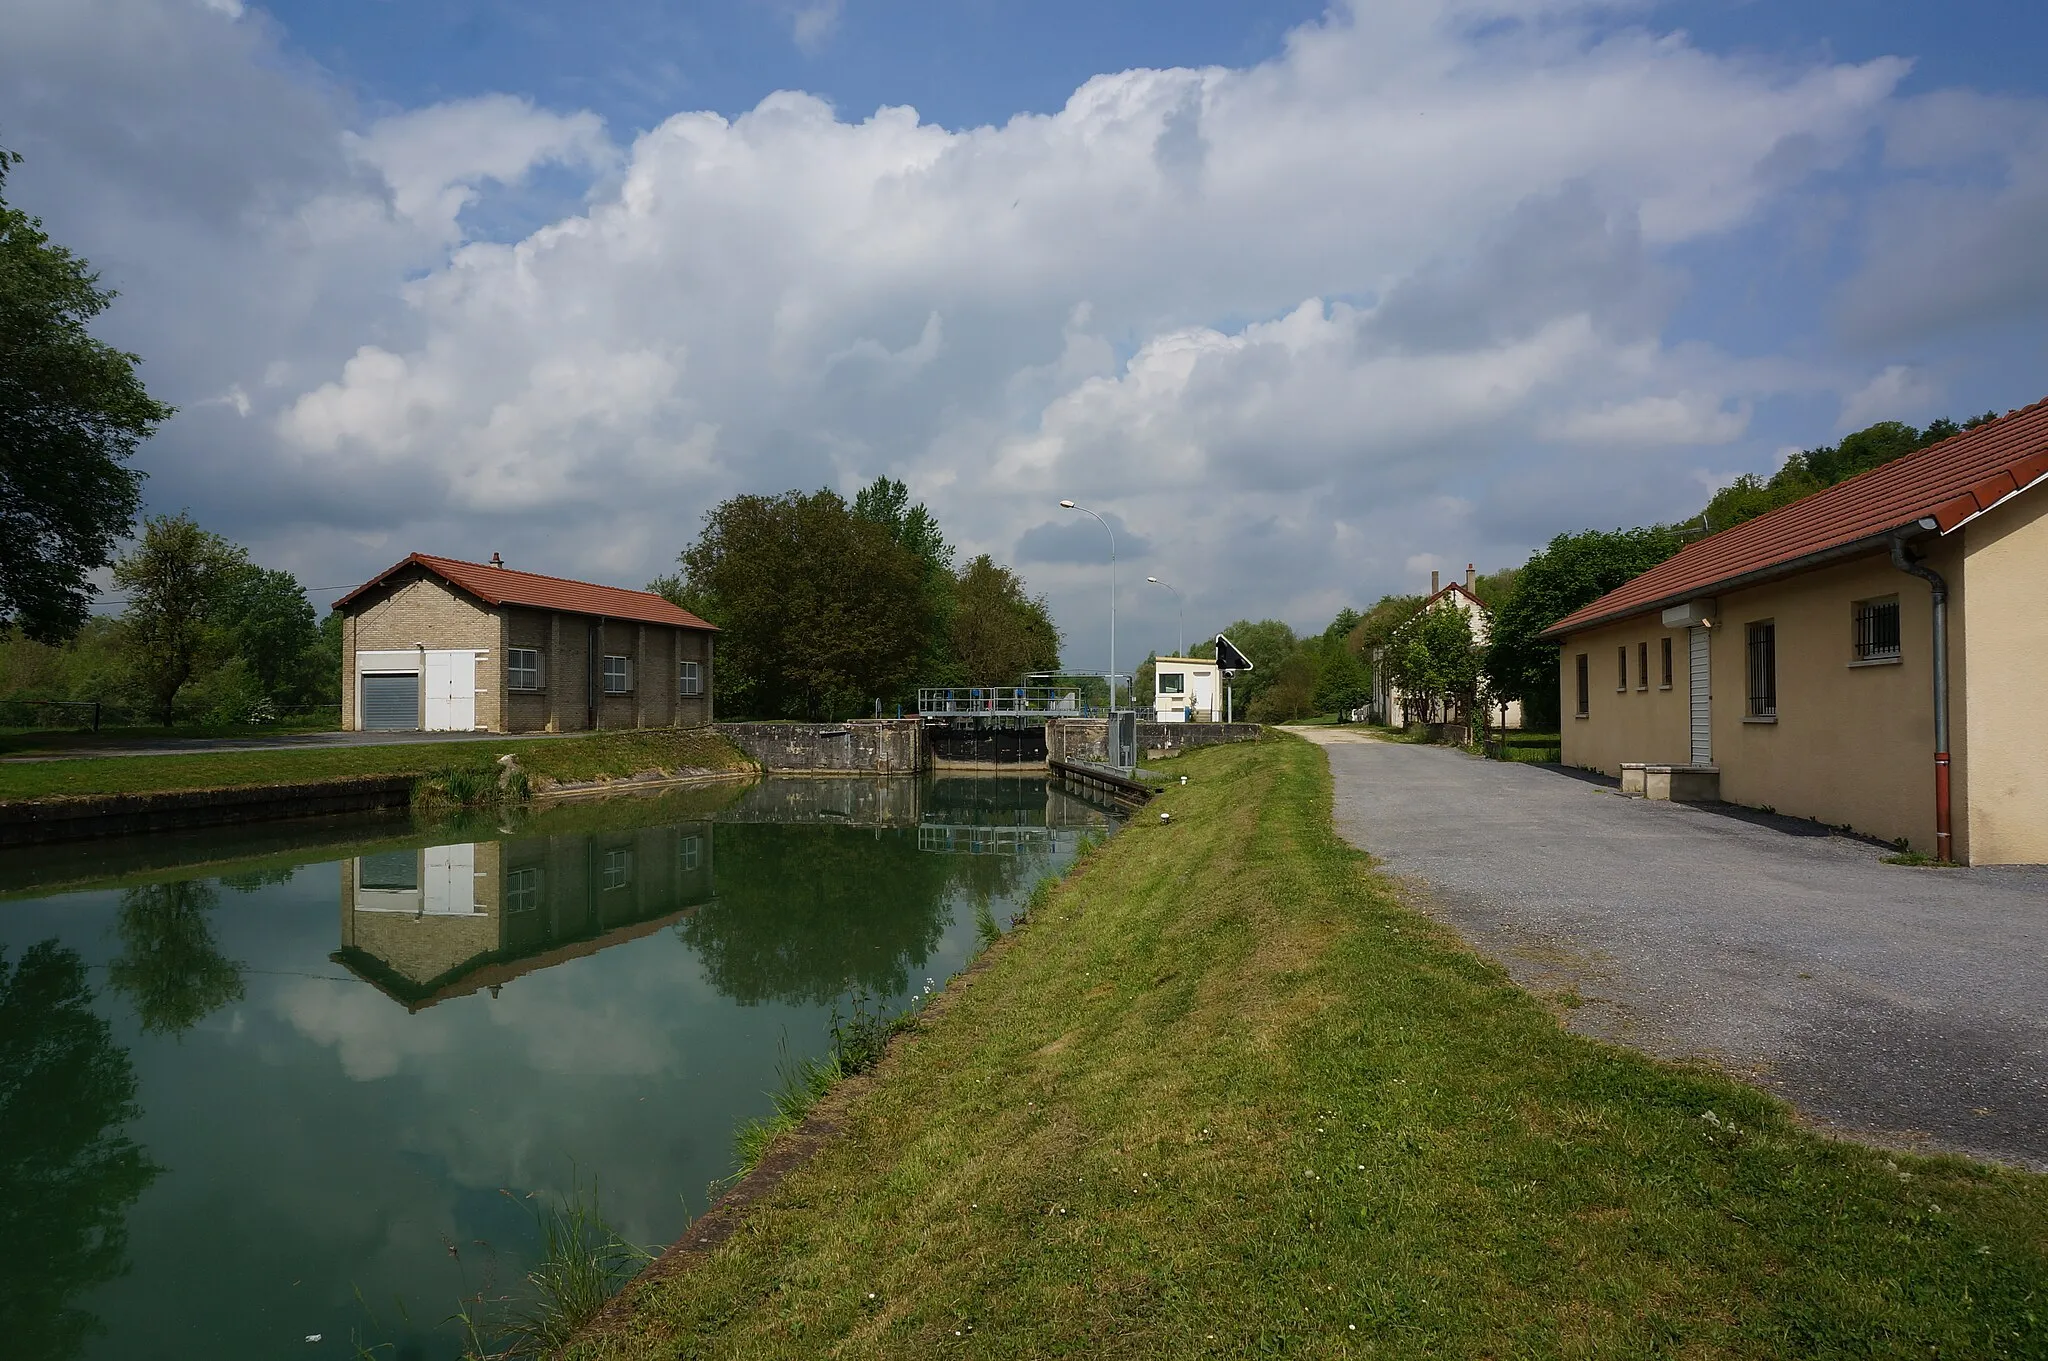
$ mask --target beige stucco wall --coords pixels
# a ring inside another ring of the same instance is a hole
[[[1959,790],[1955,798],[1971,829],[1967,855],[1972,864],[2048,863],[2048,742],[2043,735],[2042,699],[2048,675],[2048,494],[2036,488],[1962,528],[1963,576],[1974,615],[1989,626],[1958,634],[1952,652],[1961,654],[1961,674],[1952,684],[1969,717],[1968,744],[1971,753],[1967,797]]]
[[[499,621],[493,611],[415,566],[349,604],[343,620],[342,727],[353,730],[357,724],[356,655],[359,651],[406,650],[423,643],[428,650],[473,649],[486,654],[477,660],[475,722],[491,731],[503,731],[503,648]]]
[[[1689,760],[1689,677],[1686,632],[1662,628],[1658,615],[1649,615],[1573,635],[1562,649],[1562,760],[1567,764],[1618,774],[1622,762],[1682,763]],[[1577,719],[1575,657],[1582,652],[1588,656],[1589,716]],[[1667,689],[1662,687],[1660,639],[1673,638],[1673,684]],[[1629,649],[1628,690],[1617,691],[1616,650]],[[1641,645],[1648,643],[1650,668],[1648,688],[1642,688],[1637,664]]]
[[[1934,844],[1931,604],[1926,584],[1896,570],[1881,553],[1718,597],[1718,621],[1710,636],[1712,744],[1724,800],[1816,820],[1930,850]],[[1685,636],[1677,630],[1674,685],[1668,694],[1654,689],[1661,619],[1652,615],[1568,637],[1562,649],[1563,760],[1617,774],[1621,761],[1684,762],[1689,756]],[[1853,666],[1853,603],[1894,595],[1900,600],[1901,658],[1895,663]],[[1776,624],[1777,721],[1746,721],[1746,624],[1764,619]],[[1952,701],[1956,851],[1960,859],[1968,853],[1966,705],[1959,693]],[[1928,560],[1952,582],[1952,668],[1961,679],[1964,608],[1956,542],[1931,546]],[[1592,714],[1575,720],[1574,656],[1589,654]],[[1634,642],[1650,640],[1654,681],[1648,695],[1634,690]],[[1615,647],[1631,645],[1631,687],[1627,695],[1615,694]]]

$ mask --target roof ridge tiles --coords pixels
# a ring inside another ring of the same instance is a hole
[[[1794,564],[1931,519],[1942,535],[2048,478],[2048,396],[1746,521],[1696,540],[1665,561],[1561,619],[1543,633],[1553,638],[1573,629],[1634,615],[1671,601],[1708,592],[1725,583]]]

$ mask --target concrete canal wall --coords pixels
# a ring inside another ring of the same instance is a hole
[[[711,727],[770,773],[853,774],[888,774],[917,773],[927,768],[927,754],[920,719],[856,720],[848,723],[717,723]]]
[[[0,848],[221,825],[409,807],[415,776],[375,776],[227,789],[94,796],[0,803]]]

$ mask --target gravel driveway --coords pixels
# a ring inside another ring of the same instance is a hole
[[[2048,868],[1911,869],[1880,864],[1883,848],[1806,824],[1730,810],[1622,798],[1610,788],[1554,769],[1479,761],[1448,749],[1380,742],[1357,732],[1305,729],[1299,734],[1326,747],[1335,780],[1336,821],[1343,835],[1419,885],[1418,902],[1536,991],[1574,989],[1587,1004],[1571,1013],[1572,1028],[1672,1057],[1706,1058],[1777,1091],[1817,1124],[1889,1146],[1958,1151],[2048,1172]]]

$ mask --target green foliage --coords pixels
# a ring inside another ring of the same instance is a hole
[[[110,1025],[95,1012],[86,963],[78,954],[47,939],[24,950],[11,966],[0,949],[0,1244],[0,1332],[11,1355],[59,1360],[80,1356],[101,1325],[78,1301],[126,1272],[126,1211],[160,1172],[122,1129],[142,1114],[135,1100],[137,1083],[128,1054],[114,1042]]]
[[[61,643],[85,625],[93,589],[87,575],[110,564],[118,540],[130,530],[139,502],[140,473],[127,465],[139,445],[174,410],[150,398],[135,371],[139,359],[94,339],[88,326],[114,299],[85,261],[50,240],[39,221],[0,200],[0,636],[16,630],[43,643]],[[14,156],[0,148],[0,189]]]
[[[1253,671],[1239,673],[1231,682],[1235,690],[1235,708],[1240,715],[1251,715],[1254,703],[1279,681],[1283,665],[1301,645],[1291,626],[1279,620],[1268,619],[1255,622],[1241,619],[1221,630],[1253,665]],[[1314,679],[1312,666],[1305,676],[1298,669],[1292,678],[1297,684],[1280,707],[1293,709],[1297,700],[1302,715],[1310,711]],[[1214,657],[1213,636],[1190,650],[1197,657]]]
[[[1449,722],[1453,714],[1470,715],[1476,709],[1485,653],[1475,639],[1466,610],[1447,599],[1417,615],[1397,631],[1384,656],[1391,680],[1407,695],[1423,704],[1426,714]]]
[[[1493,614],[1484,670],[1493,692],[1523,702],[1526,723],[1539,727],[1555,727],[1559,695],[1559,655],[1556,645],[1538,636],[1562,617],[1672,556],[1684,544],[1680,532],[1665,526],[1607,532],[1591,530],[1558,536],[1520,568],[1515,591]]]
[[[1366,668],[1344,640],[1357,625],[1358,615],[1347,610],[1352,619],[1335,643],[1323,649],[1323,663],[1314,690],[1315,712],[1343,714],[1366,706],[1371,694],[1370,676]]]
[[[1838,445],[1814,448],[1792,454],[1768,480],[1753,474],[1743,474],[1714,495],[1704,513],[1704,528],[1715,533],[1758,516],[1996,418],[1996,413],[1988,412],[1960,424],[1940,418],[1921,430],[1900,421],[1882,421],[1844,437]]]
[[[223,1005],[241,999],[245,993],[239,965],[220,954],[210,929],[209,914],[218,903],[218,893],[203,880],[145,885],[124,891],[116,931],[124,951],[108,965],[108,983],[130,1000],[145,1033],[181,1035]]]
[[[1027,596],[1022,578],[984,554],[972,559],[960,572],[954,586],[950,628],[952,670],[963,684],[1018,684],[1026,673],[1057,669],[1060,659],[1060,634],[1042,597]]]
[[[124,618],[123,644],[136,687],[148,696],[155,719],[166,726],[174,722],[179,692],[198,670],[226,659],[230,644],[221,623],[230,590],[242,580],[247,567],[244,551],[181,514],[146,518],[142,537],[133,550],[113,563],[113,582],[130,594]]]
[[[680,555],[688,592],[704,604],[707,617],[721,627],[719,681],[727,711],[771,718],[822,719],[862,713],[872,698],[898,697],[913,685],[941,618],[921,558],[899,543],[892,528],[855,512],[833,490],[734,497],[707,511],[702,536]]]

